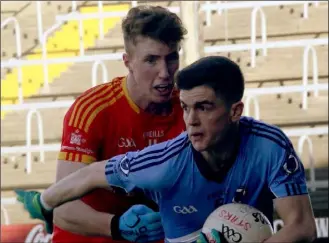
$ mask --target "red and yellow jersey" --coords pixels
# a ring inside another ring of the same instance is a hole
[[[172,103],[173,107],[171,115],[166,116],[154,115],[147,113],[136,106],[127,93],[126,78],[121,77],[113,80],[109,83],[103,84],[90,89],[76,99],[74,103],[68,111],[64,119],[61,149],[58,159],[61,160],[89,164],[98,161],[108,159],[116,155],[140,149],[152,144],[162,142],[175,137],[185,130],[185,125],[182,116],[182,111],[179,101],[177,92],[173,93]],[[139,196],[130,196],[103,189],[98,189],[82,198],[83,201],[98,211],[114,214],[122,214],[132,205],[140,203],[147,204],[148,200]],[[67,232],[55,226],[53,237],[53,242],[79,242],[83,241],[94,242],[116,242],[109,238],[97,237],[85,237]]]

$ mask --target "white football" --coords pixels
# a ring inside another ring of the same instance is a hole
[[[212,238],[210,233],[211,229],[215,229],[221,233],[229,243],[245,242],[262,242],[268,238],[273,235],[273,230],[270,222],[264,214],[255,208],[251,206],[243,204],[237,203],[229,203],[221,206],[212,212],[208,217],[201,231],[207,236],[209,242],[215,242]]]

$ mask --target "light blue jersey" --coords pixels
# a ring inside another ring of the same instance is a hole
[[[193,149],[186,133],[183,133],[174,139],[148,147],[140,151],[120,155],[109,160],[106,166],[106,177],[110,185],[123,188],[128,192],[137,189],[142,189],[146,195],[158,203],[166,237],[166,242],[194,242],[197,238],[203,224],[210,213],[219,206],[233,201],[248,204],[257,208],[261,211],[272,221],[273,216],[273,199],[276,198],[296,195],[307,194],[307,189],[304,169],[289,140],[279,128],[243,116],[240,121],[240,145],[237,150],[238,154],[233,164],[221,181],[216,179],[199,153]]]

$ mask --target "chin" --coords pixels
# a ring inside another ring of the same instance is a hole
[[[167,96],[156,96],[153,98],[153,102],[158,103],[163,103],[168,102],[171,98],[172,97],[171,94]]]
[[[198,142],[192,142],[193,147],[196,151],[201,152],[205,151],[206,149],[206,145],[205,147],[202,143]]]

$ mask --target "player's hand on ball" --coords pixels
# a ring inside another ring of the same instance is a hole
[[[164,234],[160,216],[159,212],[155,212],[151,209],[146,206],[142,205],[134,205],[120,217],[119,222],[119,229],[122,237],[126,240],[133,242],[138,242],[140,243],[156,241],[164,238]]]
[[[47,233],[52,233],[53,227],[53,211],[48,211],[44,209],[40,200],[41,193],[36,191],[15,190],[17,197],[16,199],[23,204],[25,210],[29,212],[31,218],[35,219],[39,219],[43,221],[45,221],[46,229]]]
[[[210,233],[210,237],[209,235],[207,239],[207,237],[204,233],[201,232],[197,241],[197,243],[227,243],[226,239],[222,236],[220,232],[219,232],[214,229],[212,229]],[[210,239],[209,241],[208,239],[209,237]]]

